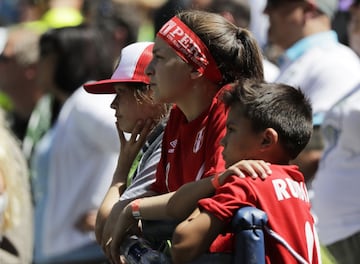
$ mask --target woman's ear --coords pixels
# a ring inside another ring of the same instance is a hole
[[[279,139],[278,137],[278,133],[272,128],[268,128],[264,130],[262,134],[263,137],[261,145],[261,148],[266,149],[273,146],[277,144]]]
[[[203,76],[203,73],[199,72],[197,69],[193,68],[192,69],[190,75],[191,79],[197,79]]]

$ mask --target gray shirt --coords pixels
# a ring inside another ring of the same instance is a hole
[[[142,196],[149,191],[151,185],[155,182],[156,170],[158,164],[161,156],[161,146],[163,134],[164,124],[159,124],[154,131],[154,135],[150,135],[150,140],[147,141],[143,150],[143,154],[139,162],[138,166],[130,184],[121,196],[119,200],[124,200]]]

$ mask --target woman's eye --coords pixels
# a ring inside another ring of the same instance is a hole
[[[227,131],[228,133],[233,132],[233,128],[229,127],[227,127]]]
[[[158,60],[163,58],[161,55],[157,54],[155,54],[154,57],[155,58]]]

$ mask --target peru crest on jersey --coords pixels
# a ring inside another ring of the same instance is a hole
[[[193,152],[196,153],[200,150],[203,144],[204,139],[204,135],[205,127],[203,127],[197,134],[197,136],[196,136],[193,148]]]

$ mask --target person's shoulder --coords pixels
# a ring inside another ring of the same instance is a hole
[[[334,52],[328,55],[330,55],[335,57],[340,56],[345,56],[344,59],[348,59],[347,60],[359,62],[359,58],[355,52],[349,47],[341,43],[336,43],[332,48]]]
[[[340,43],[336,43],[330,47],[324,48],[320,47],[314,48],[310,51],[308,51],[303,60],[302,67],[310,68],[309,74],[318,78],[323,77],[331,82],[335,78],[340,79],[344,78],[349,79],[357,79],[359,75],[358,74],[360,71],[360,60],[356,54],[349,48]]]
[[[111,110],[110,105],[112,101],[115,97],[115,94],[91,94],[86,92],[83,88],[84,87],[80,87],[74,92],[68,100],[71,100],[73,105],[80,111],[88,112],[101,111],[106,110],[106,112],[112,111]]]
[[[238,177],[235,175],[228,177],[233,177],[232,181],[244,181],[252,183],[256,185],[258,184],[262,184],[268,182],[270,182],[275,179],[292,179],[299,182],[304,181],[304,178],[297,165],[287,165],[271,164],[270,167],[272,174],[265,179],[258,178],[254,179],[246,174],[247,177],[243,178]]]
[[[328,45],[320,46],[314,46],[313,48],[308,51],[308,54],[312,56],[318,56],[323,58],[323,61],[319,61],[320,64],[322,64],[326,65],[327,62],[331,60],[334,61],[345,62],[350,63],[359,64],[360,62],[359,58],[353,50],[347,46],[343,44],[338,42],[333,42],[335,43],[329,43]]]
[[[270,82],[271,82],[275,81],[278,76],[280,72],[278,66],[266,59],[263,59],[264,75],[265,81]]]

